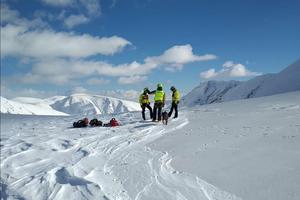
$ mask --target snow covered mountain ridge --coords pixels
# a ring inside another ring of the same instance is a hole
[[[115,98],[111,97],[107,97],[99,95],[76,94],[74,94],[60,100],[55,101],[51,106],[55,109],[69,114],[111,114],[127,112],[134,111],[139,111],[140,107],[139,103],[134,102]]]
[[[190,106],[207,104],[216,103],[234,100],[252,98],[272,95],[282,93],[300,90],[300,59],[280,72],[276,74],[267,74],[259,76],[244,82],[232,81],[208,81],[200,83],[200,85],[195,88],[185,96],[183,98],[182,102],[184,106]]]
[[[105,114],[113,114],[125,112],[136,111],[140,111],[140,105],[135,102],[97,95],[79,94],[73,94],[69,96],[56,96],[45,99],[32,98],[24,97],[19,97],[11,100],[1,97],[1,113],[17,114],[34,115],[55,115],[60,116],[80,114],[82,115]]]
[[[30,103],[19,102],[14,100],[9,100],[3,97],[1,97],[1,113],[15,114],[30,115],[46,115],[63,116],[67,116],[68,114],[52,109],[47,103],[43,103],[43,99],[36,99],[35,103],[32,102]],[[26,100],[26,98],[21,98],[22,100]],[[30,100],[34,100],[31,97]]]

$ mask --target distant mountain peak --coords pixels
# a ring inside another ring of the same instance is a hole
[[[138,103],[130,101],[118,99],[116,98],[98,95],[91,95],[80,93],[76,93],[54,102],[51,106],[55,109],[70,114],[82,114],[86,115],[93,114],[112,114],[119,113],[123,112],[136,111],[140,110],[140,106]]]

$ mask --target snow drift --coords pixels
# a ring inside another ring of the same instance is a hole
[[[172,200],[176,199],[201,200],[233,200],[248,199],[263,200],[267,199],[278,200],[286,199],[293,200],[299,200],[300,169],[299,156],[300,134],[300,91],[277,95],[187,108],[180,110],[178,119],[171,119],[167,126],[149,121],[141,121],[141,115],[137,112],[125,113],[114,115],[123,125],[115,128],[102,127],[74,129],[68,127],[77,119],[75,116],[61,117],[13,115],[1,115],[1,177],[0,181],[1,191],[1,199],[34,199],[38,200],[49,199],[57,200],[64,199],[76,199],[105,200],[109,199],[136,200]],[[108,121],[112,115],[102,115],[101,120]]]

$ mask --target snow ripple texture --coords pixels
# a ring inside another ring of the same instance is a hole
[[[101,199],[106,200],[110,199],[119,200],[133,199],[138,200],[143,199],[181,199],[198,200],[205,199],[214,200],[240,199],[234,195],[226,192],[191,174],[179,171],[172,167],[172,157],[166,152],[162,152],[151,149],[146,145],[164,135],[183,128],[190,122],[184,115],[178,120],[171,121],[168,126],[149,122],[140,121],[140,112],[120,114],[116,117],[122,122],[122,126],[114,128],[106,128],[102,127],[77,129],[67,128],[75,118],[67,117],[8,116],[2,117],[1,126],[1,199]],[[110,119],[108,115],[104,120]]]

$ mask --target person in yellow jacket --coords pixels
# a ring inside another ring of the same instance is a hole
[[[142,110],[142,117],[145,121],[146,120],[145,113],[145,109],[148,108],[150,113],[150,117],[152,120],[152,109],[150,105],[149,95],[148,95],[150,92],[148,88],[144,88],[143,92],[139,97],[139,102],[141,106]]]
[[[180,99],[180,94],[178,90],[173,86],[169,89],[172,91],[172,103],[170,111],[168,114],[169,117],[171,117],[173,110],[175,110],[175,114],[174,118],[177,118],[178,116],[178,106]]]
[[[161,83],[157,84],[157,89],[154,91],[150,92],[150,94],[154,93],[154,103],[153,116],[152,121],[156,121],[156,116],[159,122],[160,120],[161,122],[162,108],[164,107],[165,103],[165,92],[163,91],[163,87]]]

